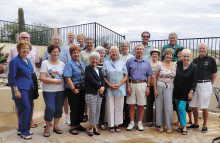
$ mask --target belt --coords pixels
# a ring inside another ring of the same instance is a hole
[[[200,83],[211,82],[211,80],[197,80],[197,83]]]
[[[131,83],[143,83],[147,81],[140,81],[130,80]]]

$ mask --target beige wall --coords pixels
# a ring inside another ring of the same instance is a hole
[[[5,45],[5,46],[2,51],[4,53],[9,53],[11,48],[16,46],[16,44],[2,43],[0,43],[0,47]],[[33,47],[37,48],[39,56],[39,57],[43,57],[45,52],[47,48],[46,46],[39,46],[33,45]]]

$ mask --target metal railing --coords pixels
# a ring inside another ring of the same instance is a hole
[[[114,31],[98,23],[94,22],[95,23],[90,23],[78,25],[71,26],[58,28],[59,34],[61,35],[62,39],[63,42],[67,42],[68,40],[67,36],[70,31],[71,31],[76,35],[75,40],[76,42],[77,35],[81,33],[85,34],[85,37],[90,37],[94,39],[94,41],[95,47],[100,45],[105,41],[106,41],[111,45],[119,45],[120,42],[124,39],[125,39],[125,36],[121,35]]]
[[[219,60],[220,56],[220,37],[206,37],[204,38],[192,38],[178,39],[177,43],[181,46],[185,48],[190,49],[192,50],[192,54],[193,58],[197,57],[198,55],[198,51],[197,49],[199,44],[202,43],[206,43],[208,46],[208,55],[212,56],[216,59],[217,57]],[[153,45],[153,46],[161,51],[163,46],[168,44],[170,42],[167,40],[151,40],[150,39],[149,44]],[[131,51],[135,46],[136,45],[142,43],[142,41],[131,41],[130,48],[129,50]]]
[[[48,44],[51,39],[52,33],[52,29],[48,27],[37,26],[33,25],[25,24],[25,32],[28,32],[30,35],[31,39],[31,43],[34,45],[48,45]],[[0,20],[0,42],[3,43],[16,43],[16,36],[18,33],[18,26],[19,24],[15,22],[6,21]]]

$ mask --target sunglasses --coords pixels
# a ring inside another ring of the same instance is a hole
[[[144,38],[151,38],[148,36],[141,36]]]

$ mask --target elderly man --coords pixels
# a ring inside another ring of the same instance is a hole
[[[200,107],[202,109],[203,113],[203,118],[204,122],[203,123],[202,132],[204,132],[208,131],[207,127],[208,113],[208,108],[210,100],[212,93],[212,86],[217,76],[217,66],[216,62],[214,58],[207,55],[208,49],[207,45],[205,43],[201,43],[200,45],[199,43],[198,49],[199,57],[195,58],[193,61],[197,66],[198,71],[197,76],[198,74],[197,81],[197,86],[193,95],[192,100],[189,105],[189,106],[193,108],[194,122],[195,123],[190,126],[187,127],[190,128],[199,128],[198,119],[198,107]]]
[[[34,72],[32,76],[35,86],[35,90],[36,88],[35,93],[36,97],[34,98],[37,98],[39,96],[38,91],[38,87],[36,73],[35,75],[36,68],[35,63],[39,63],[39,59],[37,49],[34,47],[32,47],[32,49],[29,53],[27,57],[30,59],[31,63],[34,68]],[[7,61],[8,63],[10,62],[12,58],[16,57],[18,54],[17,47],[15,46],[16,47],[12,47],[9,53]],[[19,37],[19,41],[24,40],[30,42],[30,36],[27,32],[24,32],[20,33]],[[32,110],[31,123],[31,127],[34,128],[38,126],[38,124],[33,122],[32,116],[33,117],[34,102],[33,101]],[[17,117],[18,119],[18,111],[16,107],[15,108],[15,109]]]
[[[150,33],[148,31],[144,31],[144,33],[143,31],[141,35],[142,41],[142,46],[144,47],[144,51],[143,56],[144,57],[149,60],[151,59],[150,52],[150,51],[154,49],[153,45],[151,45],[148,43],[150,38]],[[131,53],[131,54],[135,56],[136,53],[134,48]]]
[[[62,47],[68,50],[69,52],[69,48],[76,43],[74,43],[75,35],[73,32],[69,32],[68,35],[68,42],[63,44]]]
[[[53,35],[52,38],[52,43],[59,46],[60,48],[59,58],[58,59],[64,63],[66,64],[67,62],[71,60],[71,58],[69,52],[69,48],[68,50],[65,48],[61,47],[62,39],[61,41],[61,36],[57,34],[55,35]],[[65,94],[66,96],[64,102],[64,109],[66,121],[66,125],[67,123],[69,126],[70,122],[68,107],[68,99],[66,94]],[[50,59],[50,55],[46,50],[43,60],[45,60]]]
[[[130,123],[127,128],[128,131],[131,131],[134,127],[135,126],[134,119],[136,103],[138,106],[138,115],[139,119],[138,124],[138,129],[139,131],[143,131],[144,130],[142,122],[144,114],[144,107],[146,104],[146,96],[150,95],[149,94],[149,89],[151,76],[153,75],[152,69],[150,63],[147,59],[143,57],[144,52],[144,48],[143,45],[139,44],[135,46],[135,49],[136,57],[130,58],[126,63],[129,79],[127,82],[127,99],[126,103],[130,105]]]

